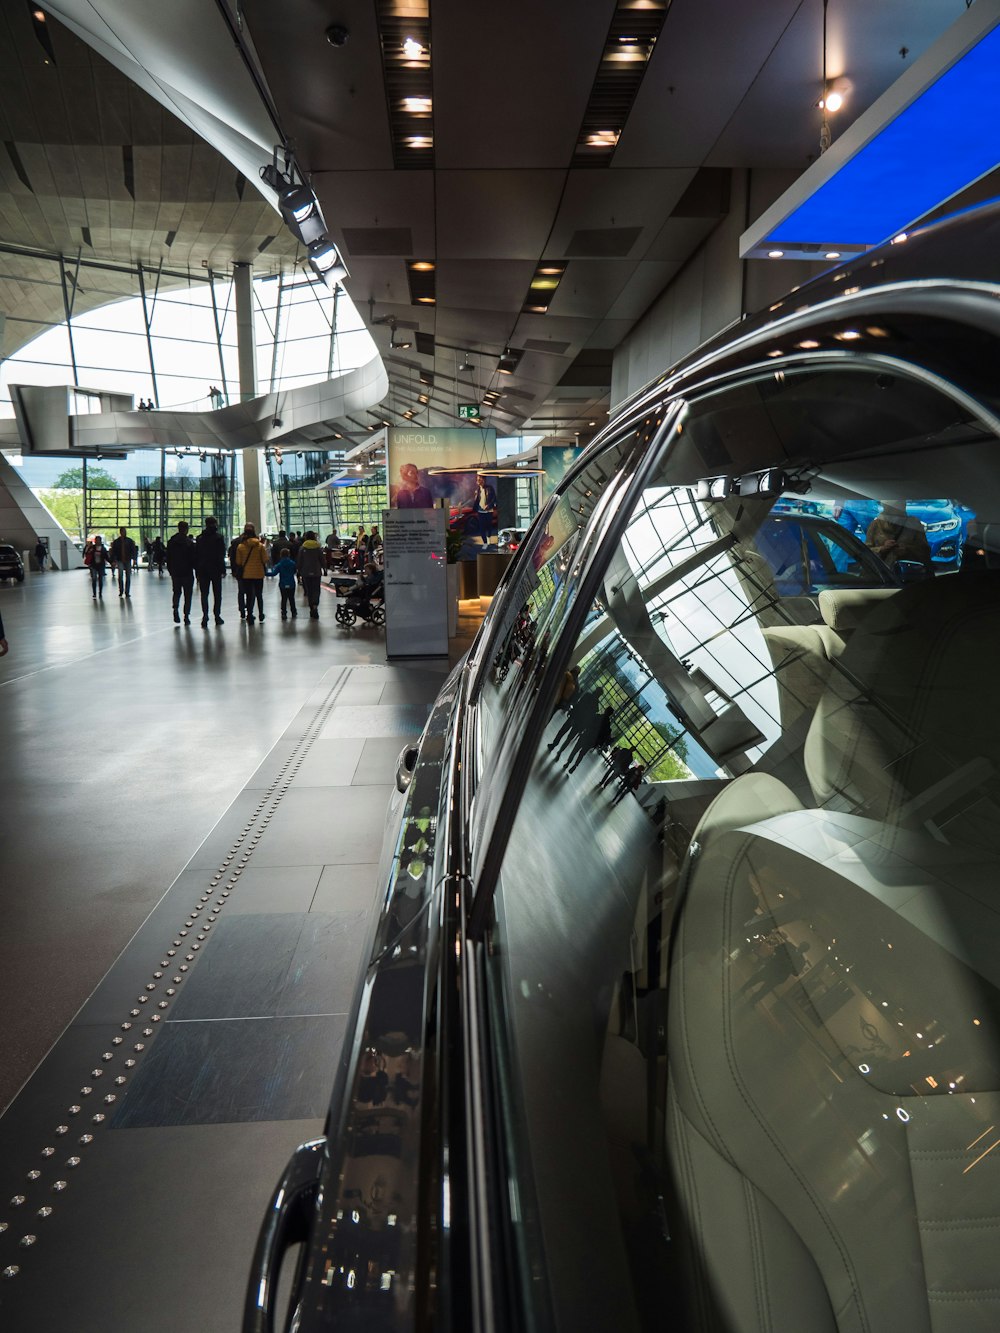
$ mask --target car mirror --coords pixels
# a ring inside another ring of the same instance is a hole
[[[896,562],[895,569],[904,584],[928,578],[928,570],[922,562],[902,559]]]

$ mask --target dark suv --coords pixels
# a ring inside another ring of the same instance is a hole
[[[439,696],[417,748],[403,751],[366,966],[357,986],[324,1133],[296,1152],[264,1222],[246,1308],[245,1333],[275,1329],[282,1253],[304,1243],[289,1289],[297,1333],[604,1330],[619,1332],[995,1328],[1000,1228],[1000,712],[994,692],[1000,645],[1000,570],[989,535],[1000,526],[1000,205],[921,230],[806,285],[759,319],[743,321],[628,401],[557,486],[508,568],[474,644]],[[976,515],[975,557],[948,571],[909,504],[930,495]],[[869,549],[832,517],[874,506],[882,522]]]
[[[24,566],[21,556],[14,547],[8,544],[0,544],[0,580],[13,579],[20,583],[24,581]]]

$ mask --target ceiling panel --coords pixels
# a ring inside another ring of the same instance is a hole
[[[640,170],[613,168],[605,171],[576,169],[570,172],[560,207],[546,251],[546,257],[557,258],[566,256],[574,233],[584,230],[640,228],[643,234],[630,252],[636,256],[642,254],[649,242],[680,199],[695,174],[695,168],[668,170],[653,174]]]
[[[573,0],[571,15],[564,5],[525,0],[509,0],[501,6],[469,3],[465,0],[434,0],[431,11],[436,163],[439,168],[565,168],[573,152],[614,9],[612,0]]]
[[[734,0],[673,0],[647,71],[614,156],[616,167],[697,167],[707,158],[777,40],[803,0],[754,0],[753,5],[734,6]],[[815,0],[815,10],[820,13],[820,0]]]
[[[460,171],[437,172],[437,251],[440,256],[459,259],[482,259],[489,258],[530,260],[536,264],[545,249],[566,176],[563,172],[534,170]]]
[[[528,291],[536,266],[534,261],[501,260],[495,259],[465,260],[449,258],[439,261],[436,278],[437,297],[439,304],[473,310],[518,310]]]

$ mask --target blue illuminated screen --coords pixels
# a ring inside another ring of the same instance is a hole
[[[1000,87],[1000,25],[984,37],[775,229],[767,240],[777,244],[875,245],[881,243],[1000,164],[1000,135],[997,131],[995,105]]]

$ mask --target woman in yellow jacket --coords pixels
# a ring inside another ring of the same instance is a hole
[[[239,576],[243,584],[245,597],[246,619],[248,624],[254,624],[254,605],[256,601],[260,621],[264,622],[263,597],[263,588],[267,563],[265,549],[256,535],[254,525],[248,522],[244,528],[243,539],[237,549],[236,558],[239,569]]]

